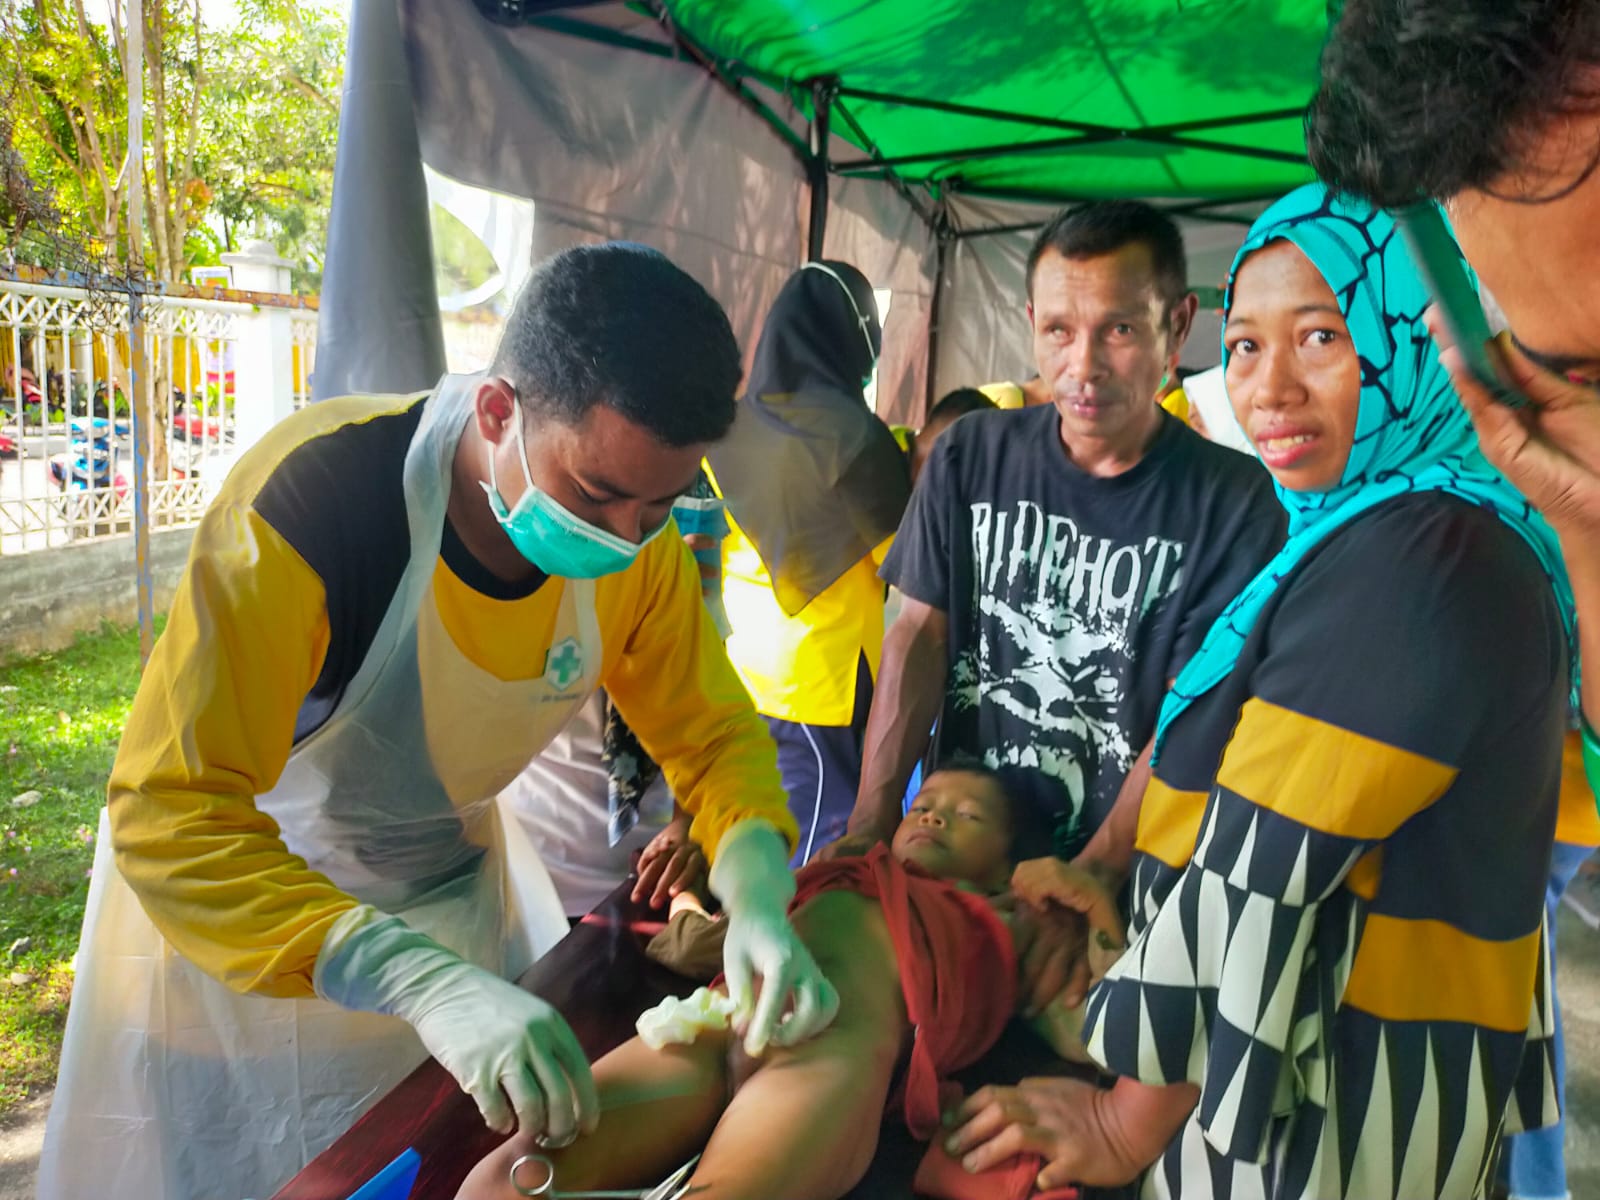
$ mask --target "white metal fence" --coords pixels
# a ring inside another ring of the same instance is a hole
[[[134,506],[128,294],[0,278],[0,554],[14,554],[132,530]],[[239,404],[251,402],[251,389],[236,378],[234,364],[244,340],[267,333],[253,302],[151,294],[142,298],[146,402],[151,413],[150,508],[152,529],[193,524],[211,500],[239,450]],[[293,310],[273,314],[289,322],[288,408],[306,403],[315,344],[315,311]]]

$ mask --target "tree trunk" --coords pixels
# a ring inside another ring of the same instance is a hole
[[[153,194],[145,207],[156,257],[156,274],[163,281],[180,281],[183,267],[181,244],[174,248],[170,218],[173,206],[168,159],[168,122],[165,68],[166,0],[148,0],[144,7],[145,33],[145,68],[149,81],[146,109],[150,127],[153,156]],[[147,360],[143,402],[149,415],[151,484],[168,481],[171,476],[168,411],[171,384],[165,354],[161,352],[161,341],[155,341],[155,353]]]

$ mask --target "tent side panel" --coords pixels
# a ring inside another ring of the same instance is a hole
[[[405,53],[394,0],[358,0],[353,4],[319,320],[317,365],[311,382],[314,400],[358,392],[403,393],[432,387],[446,367],[432,260],[428,203],[412,110],[404,101],[408,84]]]
[[[929,342],[936,250],[935,236],[923,220],[888,182],[854,179],[833,180],[825,246],[826,257],[852,262],[878,287],[892,291],[878,373],[877,412],[886,422],[919,426],[925,410]]]
[[[533,255],[536,261],[571,245],[624,238],[657,247],[701,281],[725,307],[748,360],[762,320],[784,279],[803,259],[804,172],[792,152],[770,127],[694,63],[640,53],[530,26],[510,28],[485,21],[470,0],[401,0],[423,159],[432,167],[466,183],[531,198],[536,207]]]

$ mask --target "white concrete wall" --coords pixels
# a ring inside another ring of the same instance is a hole
[[[130,625],[136,621],[136,600],[134,550],[131,534],[0,558],[0,661],[47,652],[69,645],[78,633],[97,629],[104,620]],[[156,611],[166,611],[185,566],[193,529],[155,530],[150,537],[150,562],[154,580]]]

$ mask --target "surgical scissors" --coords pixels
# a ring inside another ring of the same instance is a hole
[[[555,1191],[555,1164],[549,1157],[539,1154],[527,1154],[516,1159],[510,1168],[509,1181],[520,1196],[548,1200],[679,1200],[700,1189],[691,1187],[685,1182],[701,1157],[698,1153],[670,1175],[660,1184],[648,1189],[616,1190]],[[539,1184],[529,1187],[519,1179],[519,1172],[527,1165],[541,1167],[545,1176]]]

